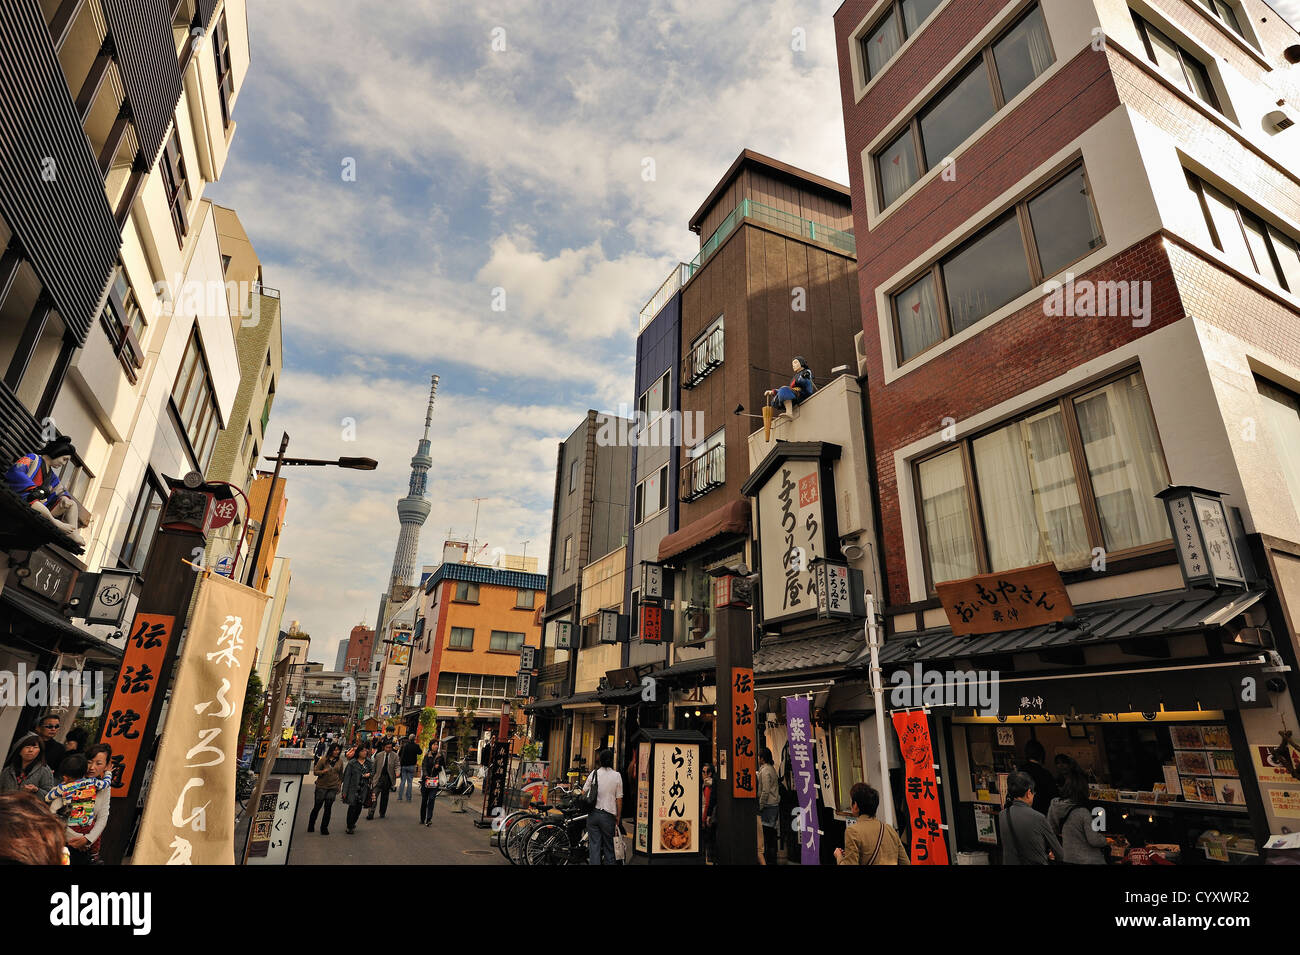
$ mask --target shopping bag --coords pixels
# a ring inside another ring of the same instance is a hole
[[[617,862],[624,863],[628,861],[629,850],[627,839],[621,830],[615,832],[613,840],[614,844],[614,855]]]

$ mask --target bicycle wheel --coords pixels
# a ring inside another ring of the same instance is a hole
[[[513,825],[507,840],[507,857],[514,865],[528,865],[524,852],[529,834],[545,821],[540,817],[533,816],[520,821]]]
[[[568,863],[572,845],[564,826],[552,823],[548,823],[535,828],[529,835],[525,850],[525,856],[528,865],[563,865]]]
[[[528,810],[516,810],[504,818],[496,835],[497,839],[497,846],[501,854],[514,865],[507,848],[509,835],[514,826],[521,821],[533,817]]]

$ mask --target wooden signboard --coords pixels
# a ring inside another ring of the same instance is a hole
[[[1062,620],[1074,612],[1061,577],[1054,564],[1049,562],[1031,567],[940,583],[936,588],[954,635],[979,635],[1027,628]]]

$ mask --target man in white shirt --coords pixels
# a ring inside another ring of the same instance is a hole
[[[598,768],[590,774],[583,788],[584,794],[590,797],[594,794],[597,806],[589,812],[587,824],[591,865],[615,864],[614,835],[619,826],[623,793],[622,777],[613,767],[613,750],[605,749],[598,754]]]

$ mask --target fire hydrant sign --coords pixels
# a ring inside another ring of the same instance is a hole
[[[752,799],[757,797],[756,784],[757,765],[756,758],[756,724],[753,675],[753,668],[732,668],[732,718],[733,794],[735,798]]]
[[[905,787],[912,840],[910,856],[912,864],[948,865],[949,861],[942,826],[938,784],[934,770],[934,760],[927,714],[922,710],[896,711],[892,715],[904,763]]]

